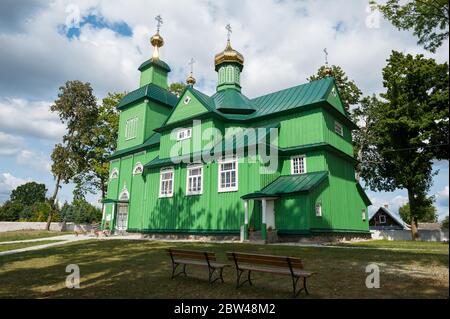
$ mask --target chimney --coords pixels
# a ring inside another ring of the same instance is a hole
[[[384,208],[388,209],[389,207],[389,205],[388,204],[384,204]]]

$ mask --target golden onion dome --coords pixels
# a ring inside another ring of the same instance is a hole
[[[323,70],[323,75],[326,76],[331,76],[333,75],[333,71],[332,68],[327,65],[326,64]]]
[[[157,47],[162,47],[164,44],[164,40],[162,36],[161,36],[158,31],[156,34],[152,36],[150,41],[152,45],[152,46]]]
[[[227,45],[224,51],[220,53],[218,53],[215,57],[215,62],[216,70],[219,65],[220,65],[224,63],[237,63],[241,65],[242,67],[244,64],[244,58],[242,54],[232,48],[230,40],[227,40]]]
[[[196,79],[191,75],[187,78],[186,83],[191,86],[192,86],[196,83]]]

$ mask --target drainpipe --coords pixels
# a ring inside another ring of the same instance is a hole
[[[244,240],[248,240],[248,200],[244,200]]]
[[[266,207],[267,203],[266,199],[263,199],[262,202],[262,223],[261,236],[263,241],[267,240],[267,235],[266,218]]]

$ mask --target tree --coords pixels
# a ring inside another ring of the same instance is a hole
[[[350,80],[342,68],[335,65],[331,65],[332,75],[335,79],[339,92],[340,96],[345,108],[347,114],[352,114],[352,108],[356,108],[358,104],[362,95],[361,91],[356,84],[354,80]],[[326,66],[322,66],[318,69],[317,73],[309,77],[307,81],[311,81],[318,80],[324,78],[328,76],[325,71]]]
[[[441,224],[441,228],[444,229],[448,230],[449,228],[449,216],[446,216],[442,222]]]
[[[39,184],[35,182],[29,182],[19,186],[13,190],[10,196],[10,200],[13,202],[20,203],[25,206],[30,206],[36,203],[45,202],[46,198],[46,194],[47,190],[45,184]]]
[[[438,221],[438,217],[436,209],[432,203],[432,199],[429,199],[425,205],[426,206],[419,207],[417,212],[416,213],[417,218],[417,222],[421,222],[434,223]],[[399,212],[400,216],[404,222],[409,223],[411,220],[410,206],[408,202],[406,204],[400,207]]]
[[[60,120],[66,125],[66,133],[63,138],[63,143],[57,144],[54,149],[51,157],[53,161],[52,170],[55,180],[55,190],[49,200],[52,209],[48,215],[47,226],[47,230],[49,230],[53,215],[57,212],[58,209],[56,201],[61,182],[66,183],[70,182],[76,174],[84,171],[88,163],[89,148],[91,144],[89,141],[93,138],[93,128],[97,119],[98,109],[97,103],[90,84],[77,81],[68,81],[65,85],[59,88],[58,98],[51,107],[51,110],[59,115]]]
[[[396,189],[407,189],[411,215],[410,221],[413,240],[417,238],[417,220],[421,217],[418,213],[427,200],[427,193],[432,183],[433,170],[432,161],[437,158],[445,158],[449,153],[443,145],[435,145],[429,142],[435,140],[435,134],[441,134],[439,123],[445,122],[448,126],[448,92],[449,76],[447,63],[438,65],[433,59],[425,59],[422,55],[412,56],[393,51],[383,72],[383,82],[386,92],[380,96],[385,100],[368,105],[372,119],[371,131],[368,140],[368,144],[362,151],[361,175],[372,190],[392,191]],[[448,129],[445,139],[448,145]]]
[[[181,93],[185,90],[186,86],[183,82],[173,82],[175,83],[171,83],[169,87],[169,91],[174,94],[178,97],[180,97]]]
[[[378,8],[391,23],[400,30],[413,30],[413,34],[418,37],[418,44],[423,45],[428,50],[434,53],[437,48],[441,46],[444,40],[448,39],[449,35],[449,4],[448,0],[415,0],[411,1],[389,0],[385,4],[381,5],[371,0],[371,4]]]
[[[100,191],[102,198],[106,198],[107,184],[109,176],[109,156],[116,150],[118,134],[119,118],[117,107],[126,93],[109,93],[107,97],[102,100],[96,121],[92,128],[93,138],[88,142],[90,151],[87,155],[88,163],[84,170],[75,176],[74,180],[76,184],[76,191],[79,193],[78,196],[82,196],[88,192],[93,193]]]
[[[64,222],[73,222],[77,224],[92,223],[101,221],[102,213],[100,209],[92,205],[83,199],[73,200],[72,204],[65,203],[61,210],[61,217]]]
[[[0,221],[17,221],[20,219],[20,215],[24,209],[24,205],[19,202],[6,201],[0,208]]]

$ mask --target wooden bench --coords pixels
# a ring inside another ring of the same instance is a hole
[[[187,265],[202,266],[208,267],[208,271],[209,275],[208,280],[210,284],[211,284],[220,279],[222,283],[224,282],[223,275],[223,269],[231,265],[217,262],[216,258],[215,253],[203,251],[183,250],[169,248],[171,249],[167,249],[168,254],[171,258],[172,264],[172,273],[171,280],[183,273],[187,277],[186,268]],[[182,264],[183,270],[176,273],[177,268]],[[218,271],[217,277],[213,279],[215,272]]]
[[[252,287],[251,272],[262,272],[283,275],[287,275],[291,276],[293,288],[293,294],[294,298],[298,296],[300,292],[304,290],[306,294],[309,294],[306,283],[307,283],[307,278],[311,277],[315,273],[303,270],[303,264],[301,259],[292,257],[254,254],[231,252],[227,252],[227,258],[235,263],[237,274],[236,289],[248,282]],[[301,289],[297,290],[298,283],[301,278],[303,279],[303,286]],[[241,282],[241,278],[245,271],[247,271],[247,279]]]

